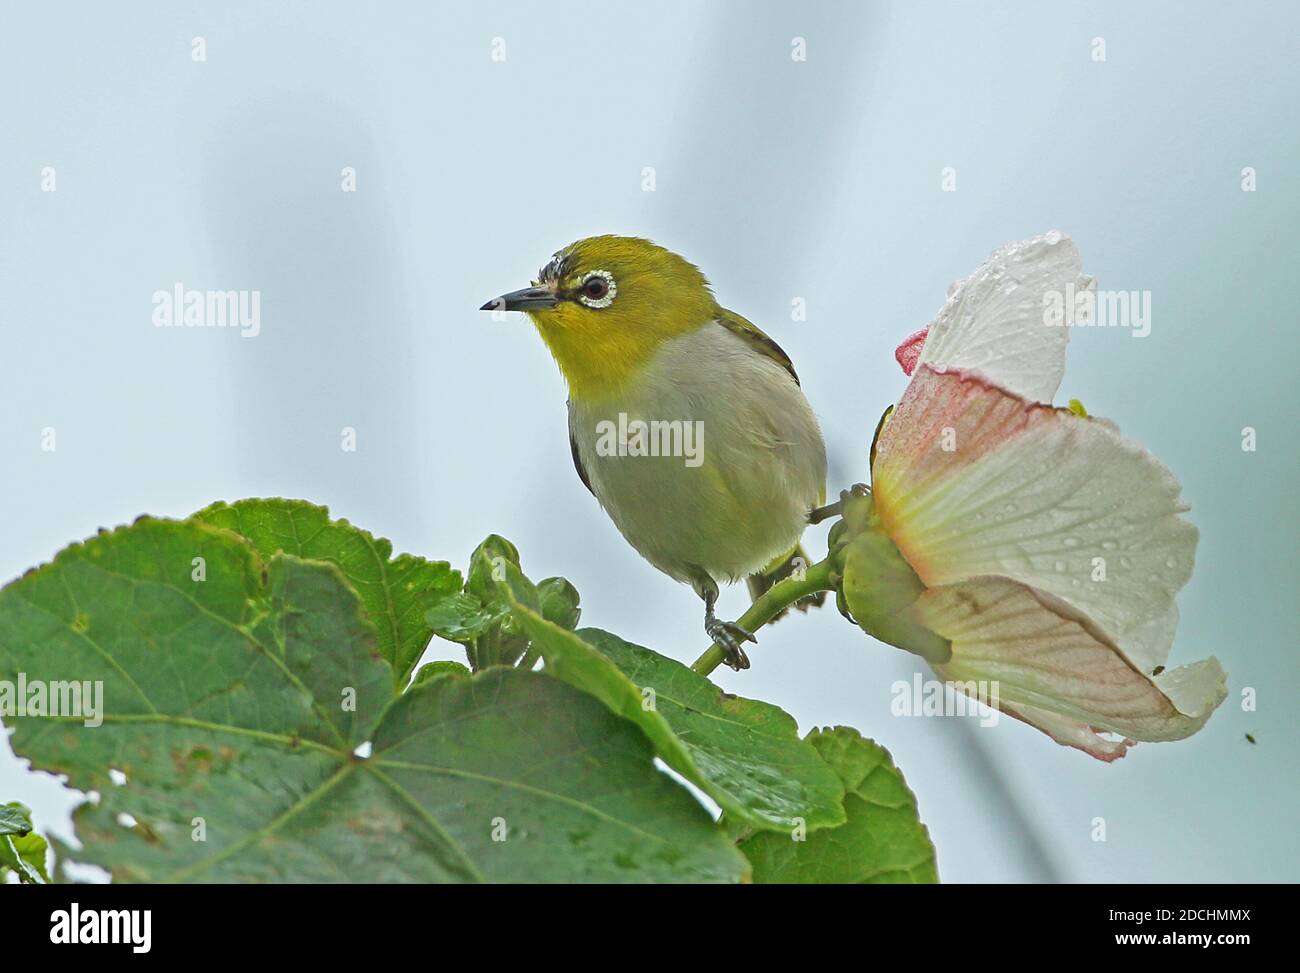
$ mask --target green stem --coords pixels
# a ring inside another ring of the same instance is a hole
[[[781,612],[803,597],[821,591],[833,591],[833,568],[829,558],[808,568],[802,578],[790,577],[779,582],[758,598],[736,622],[750,632],[755,632]],[[707,676],[725,660],[725,650],[715,642],[691,666],[691,670]]]

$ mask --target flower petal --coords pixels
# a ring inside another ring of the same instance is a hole
[[[929,327],[915,332],[907,337],[895,350],[895,357],[906,376],[911,376],[915,369],[928,336]]]
[[[1069,286],[1077,292],[1092,286],[1092,279],[1082,275],[1082,259],[1070,238],[1054,231],[1037,237],[1003,246],[992,254],[971,276],[950,286],[947,302],[928,328],[928,337],[921,331],[907,339],[896,354],[907,373],[912,374],[901,354],[919,338],[924,341],[919,363],[975,370],[1000,386],[1034,401],[1050,402],[1063,377],[1070,328],[1045,324],[1045,308],[1055,299],[1063,300]]]
[[[880,436],[872,476],[875,507],[882,526],[928,588],[985,576],[1004,576],[1057,596],[1091,618],[1141,671],[1149,672],[1166,661],[1177,617],[1173,597],[1191,575],[1198,531],[1181,517],[1180,486],[1169,471],[1141,447],[1122,438],[1112,424],[1021,399],[966,371],[940,371],[922,364]]]
[[[912,608],[915,619],[952,642],[952,659],[934,669],[947,681],[995,684],[998,708],[1043,730],[1061,743],[1082,749],[1103,760],[1117,759],[1135,741],[1179,740],[1199,730],[1226,695],[1226,677],[1217,660],[1213,658],[1151,678],[1133,667],[1111,640],[1081,613],[1056,597],[1004,578],[985,578],[927,590]],[[1100,730],[1122,735],[1120,742],[1098,735]]]

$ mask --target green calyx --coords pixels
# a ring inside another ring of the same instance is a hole
[[[832,559],[838,573],[837,604],[842,614],[878,640],[921,656],[932,664],[943,664],[951,658],[951,643],[913,619],[913,605],[926,587],[880,526],[870,493],[860,489],[844,496],[841,519],[833,528],[829,538]]]

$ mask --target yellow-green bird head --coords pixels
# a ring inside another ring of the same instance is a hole
[[[529,287],[507,293],[484,304],[481,310],[516,310],[528,313],[558,364],[574,396],[596,398],[616,392],[634,378],[665,340],[703,326],[718,315],[719,308],[706,278],[698,267],[676,254],[643,238],[603,235],[580,240],[554,254]]]

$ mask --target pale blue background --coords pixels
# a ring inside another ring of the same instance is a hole
[[[532,576],[566,573],[584,594],[585,620],[689,661],[702,648],[696,596],[656,573],[624,544],[569,468],[561,378],[523,319],[494,323],[475,308],[500,291],[522,285],[559,245],[599,231],[647,234],[701,264],[724,303],[765,326],[793,357],[832,446],[832,489],[866,478],[866,447],[877,416],[905,385],[891,352],[996,245],[1055,227],[1073,234],[1101,287],[1152,291],[1154,329],[1141,341],[1120,330],[1076,333],[1064,389],[1153,449],[1180,476],[1202,534],[1195,577],[1182,596],[1176,663],[1217,654],[1230,673],[1230,697],[1202,734],[1181,744],[1146,745],[1107,767],[1010,721],[984,731],[957,720],[890,718],[888,685],[915,670],[911,657],[860,636],[830,610],[765,631],[750,673],[718,676],[725,688],[781,703],[806,727],[848,722],[889,746],[918,796],[947,880],[1297,880],[1297,415],[1295,289],[1300,8],[1290,3],[820,3],[550,3],[270,4],[7,4],[0,40],[0,458],[0,577],[13,577],[69,542],[143,513],[182,516],[215,499],[268,494],[310,498],[418,553],[460,562],[489,530],[516,540]],[[178,280],[197,288],[262,290],[262,336],[152,327],[150,295]],[[32,804],[40,827],[67,834],[68,795],[0,754],[0,797]],[[359,192],[340,192],[341,167],[357,167]],[[1243,686],[1258,687],[1259,712],[1240,711]],[[58,192],[40,192],[41,167],[57,168]],[[808,62],[791,62],[791,37],[807,37]],[[340,451],[341,427],[358,429],[358,452]],[[40,451],[40,429],[57,428],[58,452]],[[1242,167],[1258,169],[1258,192],[1240,191]],[[940,192],[942,167],[957,169],[957,192]],[[208,62],[191,62],[193,36],[206,37]],[[641,191],[642,166],[657,167],[657,191]],[[807,299],[808,321],[790,321],[792,297]],[[1240,450],[1245,425],[1258,429],[1258,452]],[[1106,818],[1107,841],[1091,841],[1092,818]],[[1091,60],[1091,39],[1105,37],[1107,61]],[[496,36],[506,39],[506,62],[488,57]],[[732,590],[723,607],[738,615],[744,596]]]

